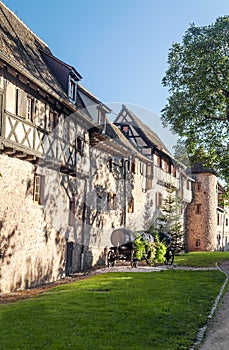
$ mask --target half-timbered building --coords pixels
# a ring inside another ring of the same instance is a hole
[[[184,166],[176,161],[158,135],[154,132],[137,117],[135,113],[123,105],[121,110],[115,119],[114,123],[122,132],[135,148],[151,162],[146,165],[145,171],[147,182],[147,186],[149,197],[149,202],[151,206],[150,212],[153,213],[153,220],[151,219],[151,223],[156,219],[160,212],[160,208],[167,193],[166,188],[173,187],[182,204],[183,208],[181,216],[181,221],[185,232],[186,230],[185,211],[187,204],[191,202],[192,198],[192,188],[191,184],[193,181],[186,173]],[[136,197],[139,195],[136,192]]]
[[[187,230],[186,223],[192,225],[190,217],[193,213],[192,208],[186,222],[185,217],[187,204],[192,200],[192,179],[186,173],[185,168],[174,159],[160,138],[124,105],[113,124],[107,119],[111,110],[81,84],[82,77],[76,69],[53,55],[47,44],[38,37],[12,12],[0,1],[0,174],[0,191],[1,195],[0,216],[0,293],[23,289],[56,280],[62,277],[98,264],[105,264],[107,250],[111,244],[110,237],[113,230],[120,227],[125,227],[134,231],[148,229],[159,215],[162,202],[168,187],[173,187],[184,205],[181,219],[184,229],[188,234],[193,235],[192,229]],[[222,221],[223,214],[226,220],[225,208],[218,206],[216,220],[226,248],[229,241],[229,235],[226,230],[229,221]],[[199,238],[195,234],[194,239],[196,245]],[[225,223],[223,229],[220,225],[221,221]],[[194,181],[200,182],[196,176]]]
[[[88,99],[89,92],[78,83],[81,77],[75,68],[54,57],[47,45],[24,25],[10,10],[0,3],[1,32],[0,37],[1,46],[0,57],[0,162],[1,176],[0,180],[1,192],[0,221],[0,246],[1,292],[29,287],[54,280],[81,268],[84,249],[87,211],[85,206],[90,176],[90,147],[94,141],[103,139],[103,127],[101,118],[105,119],[109,109],[94,97],[93,103],[98,107],[91,112]]]

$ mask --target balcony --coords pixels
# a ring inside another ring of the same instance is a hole
[[[172,175],[168,173],[167,173],[157,166],[154,165],[154,177],[157,181],[157,182],[163,186],[167,187],[172,186],[176,188],[177,189],[179,189],[179,179],[178,179]]]
[[[36,163],[41,166],[45,166],[59,171],[65,173],[75,176],[77,171],[77,168],[86,173],[86,162],[84,154],[79,156],[76,147],[75,141],[72,143],[57,135],[53,132],[49,132],[43,129],[27,120],[22,119],[9,113],[5,112],[3,115],[3,125],[0,137],[0,149],[1,153],[4,153],[11,157],[15,157]]]

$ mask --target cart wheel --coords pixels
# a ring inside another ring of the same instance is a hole
[[[133,268],[137,268],[138,262],[135,256],[135,251],[133,251],[135,250],[131,251],[131,260],[130,258],[131,262],[131,267]]]
[[[131,267],[133,268],[137,268],[138,264],[138,262],[139,261],[135,260],[131,262]]]
[[[151,256],[151,252],[148,252],[146,259],[147,266],[148,265],[152,265]]]
[[[113,251],[109,251],[108,254],[107,259],[107,263],[108,267],[113,267],[115,263],[115,259]]]
[[[167,250],[165,256],[165,264],[168,265],[172,265],[174,261],[174,250],[170,248],[167,248]]]

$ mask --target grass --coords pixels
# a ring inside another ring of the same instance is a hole
[[[217,263],[218,264],[226,260],[229,260],[229,253],[228,251],[226,252],[193,252],[185,254],[175,256],[175,262],[174,260],[175,265],[189,266],[196,267],[215,267]]]
[[[218,271],[188,271],[169,270],[161,272],[125,273],[110,273],[99,275],[71,284],[58,286],[35,298],[25,301],[0,306],[0,350],[58,350],[74,349],[85,350],[131,350],[180,350],[189,349],[193,343],[200,327],[204,325],[216,297],[225,278],[223,274]]]

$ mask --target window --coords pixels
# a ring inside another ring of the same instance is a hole
[[[106,124],[105,120],[106,122],[106,115],[104,109],[103,111],[101,107],[98,107],[98,125],[104,125]]]
[[[139,162],[139,173],[144,176],[146,176],[146,174],[147,168],[146,170],[147,165],[144,163],[140,161]]]
[[[69,87],[68,96],[71,100],[75,102],[76,100],[76,90],[77,84],[76,80],[72,77],[70,75],[69,82]]]
[[[188,179],[186,182],[186,189],[189,190],[191,189],[190,182]]]
[[[130,161],[127,162],[127,167],[128,171],[131,171],[129,172],[135,173],[135,163]]]
[[[108,208],[110,210],[116,210],[116,194],[110,193],[109,192],[107,196]]]
[[[134,199],[132,196],[128,201],[128,213],[133,213],[134,211]]]
[[[153,180],[152,182],[153,176],[153,168],[151,163],[147,163],[146,168],[146,189],[151,189],[153,184]]]
[[[122,128],[123,133],[127,136],[128,136],[129,130],[129,126],[127,125],[123,125]]]
[[[156,208],[160,208],[162,204],[162,194],[160,192],[156,192]]]
[[[131,162],[131,172],[134,173],[135,173],[135,163],[133,162]]]
[[[196,204],[196,214],[201,214],[202,210],[202,205],[200,204]]]
[[[176,177],[176,170],[173,164],[171,164],[171,170],[170,168],[171,174],[172,176]]]
[[[48,129],[51,131],[56,128],[58,121],[58,114],[55,112],[51,110],[50,109],[49,116],[49,122]]]
[[[228,218],[226,218],[225,223],[226,226],[228,226],[228,220],[229,222]]]
[[[200,239],[196,239],[196,248],[199,248],[201,244],[201,243]]]
[[[26,111],[26,117],[28,120],[33,121],[33,101],[31,97],[27,96]]]
[[[0,134],[1,132],[2,125],[1,124],[2,120],[3,106],[3,93],[0,92]]]
[[[201,182],[196,182],[196,190],[199,191],[201,190],[202,184]]]
[[[223,223],[223,214],[219,213],[217,213],[217,225],[222,225]],[[227,222],[228,219],[226,219],[225,223],[227,227],[228,224],[228,220]]]
[[[64,121],[64,125],[63,129],[64,133],[64,139],[68,141],[70,140],[70,120],[66,119]]]
[[[109,159],[108,162],[108,166],[109,172],[112,172],[112,164],[113,166],[112,162],[113,164],[112,159]]]
[[[33,197],[33,201],[38,204],[41,205],[45,204],[44,203],[44,176],[35,174],[34,179]]]
[[[74,226],[75,220],[75,198],[74,198],[70,200],[69,201],[69,226]]]
[[[78,137],[77,136],[76,144],[77,150],[81,155],[83,151],[83,142],[82,138]]]
[[[169,162],[168,164],[167,160],[163,159],[162,162],[162,169],[166,172],[168,173],[169,171]]]
[[[159,155],[155,156],[157,157],[156,160],[157,158],[156,163],[157,161],[157,166],[160,167],[162,166],[162,161]]]
[[[25,118],[26,114],[26,106],[27,102],[26,99],[26,95],[24,91],[18,88],[16,90],[16,115],[21,117],[24,118]]]

